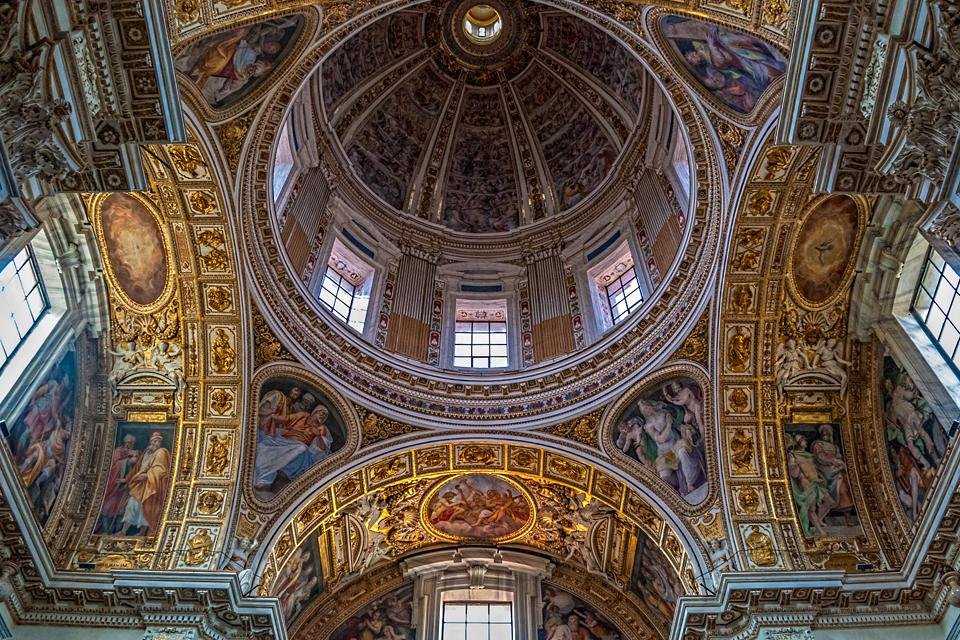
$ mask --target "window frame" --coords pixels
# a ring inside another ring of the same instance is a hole
[[[603,286],[605,298],[612,323],[612,327],[627,319],[641,307],[645,301],[635,261],[624,273],[619,274],[615,280]],[[624,311],[617,313],[613,298],[618,294],[622,294],[622,302],[627,306]],[[628,302],[628,297],[635,292],[639,295],[639,299],[633,303]],[[616,293],[611,294],[610,289],[618,284],[620,288]],[[624,294],[630,283],[634,283],[633,291]],[[632,272],[633,277],[626,281],[623,280],[627,272]]]
[[[16,282],[19,288],[22,300],[31,317],[32,321],[26,331],[21,332],[13,310],[8,314],[13,330],[19,336],[16,345],[9,352],[0,340],[0,373],[4,370],[51,309],[52,307],[45,281],[34,251],[29,242],[8,261],[1,269],[6,269],[8,265],[14,265],[14,275],[10,282]],[[35,290],[39,290],[42,305],[36,316],[28,301],[30,296]],[[34,282],[29,291],[24,290],[21,274],[28,267],[32,271]],[[18,267],[15,262],[26,252],[26,260]],[[0,300],[2,300],[2,294],[6,289],[5,285],[0,285]]]
[[[924,256],[922,265],[911,295],[909,309],[910,314],[917,322],[922,331],[930,340],[935,349],[944,359],[946,365],[952,370],[954,374],[960,377],[960,366],[955,360],[960,357],[960,337],[954,346],[952,355],[948,353],[941,341],[944,331],[948,324],[952,327],[954,331],[960,334],[960,324],[955,323],[949,316],[954,309],[960,309],[960,275],[932,246],[928,246]],[[935,306],[944,316],[938,335],[936,336],[928,324],[929,315]],[[937,301],[937,294],[942,283],[954,292],[949,301],[949,308],[944,310]],[[923,285],[930,267],[937,270],[936,283],[932,293]],[[930,300],[927,308],[923,313],[916,307],[922,291]],[[948,267],[957,277],[957,283],[952,283],[945,277],[944,271]],[[932,258],[935,253],[942,264],[938,267]]]
[[[505,370],[510,368],[510,335],[509,322],[505,315],[505,320],[466,320],[462,321],[454,318],[453,364],[454,368],[476,371]],[[457,356],[457,346],[470,346],[470,356]],[[505,356],[493,356],[490,350],[495,346],[502,346],[505,352]],[[487,355],[475,355],[474,347],[488,347]],[[494,344],[491,339],[492,335],[503,334],[503,342]],[[478,335],[485,335],[487,339],[486,343],[478,344],[473,337]],[[471,339],[464,345],[457,340],[459,335],[468,335]],[[475,366],[473,362],[479,359],[486,359],[488,367]],[[502,358],[507,362],[503,365],[493,366],[493,358]],[[472,329],[468,332],[458,331],[459,325],[470,324]],[[480,332],[474,330],[474,326],[480,324],[488,325],[487,330]],[[456,363],[461,358],[468,358],[472,364],[466,365]],[[492,325],[502,325],[504,331],[500,332],[492,331]]]
[[[470,637],[469,630],[470,625],[482,625],[486,628],[485,640],[491,640],[491,627],[495,625],[499,627],[505,626],[508,630],[507,638],[515,638],[514,631],[515,616],[513,609],[513,603],[508,601],[491,601],[451,600],[441,602],[441,612],[439,624],[439,640],[465,640]],[[447,607],[461,605],[465,607],[463,621],[447,621]],[[507,609],[509,616],[509,621],[490,621],[491,606]],[[478,608],[486,606],[486,621],[470,621],[470,608]],[[448,638],[446,634],[447,624],[461,624],[463,631],[462,636],[455,638]]]

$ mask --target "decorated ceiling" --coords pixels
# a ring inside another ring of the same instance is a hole
[[[2,72],[3,110],[39,114],[53,131],[43,139],[0,125],[18,189],[4,248],[34,323],[0,370],[2,518],[4,610],[15,625],[57,625],[76,608],[75,625],[153,628],[152,611],[177,610],[176,624],[216,638],[438,638],[441,617],[482,601],[491,620],[505,601],[520,632],[547,640],[756,638],[780,628],[857,634],[893,622],[933,629],[951,617],[958,554],[956,340],[950,346],[946,287],[960,268],[946,158],[914,162],[919,124],[902,135],[890,122],[927,104],[888,78],[912,46],[957,53],[957,11],[931,2],[910,31],[884,26],[884,54],[875,54],[842,3],[765,3],[473,2],[310,3],[278,0],[151,0],[142,6],[66,8],[59,20],[87,21],[68,51],[32,41],[55,20],[26,0],[12,9],[4,58],[60,77],[55,99]],[[126,77],[125,40],[154,52],[153,75]],[[917,283],[944,312],[935,337],[914,302]],[[26,274],[44,285],[41,307],[32,307]],[[51,150],[43,173],[23,149]],[[955,100],[956,79],[930,83]],[[70,54],[70,73],[52,62]],[[905,33],[938,33],[913,43]]]

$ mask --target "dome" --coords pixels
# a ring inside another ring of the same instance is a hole
[[[504,232],[573,210],[601,191],[630,145],[636,143],[650,107],[651,79],[639,60],[614,38],[580,18],[536,4],[493,2],[479,5],[466,1],[424,6],[422,11],[405,10],[378,20],[349,37],[323,61],[319,76],[322,126],[352,173],[382,205],[458,232],[477,234]]]

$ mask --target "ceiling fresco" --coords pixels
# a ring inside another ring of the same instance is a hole
[[[17,619],[49,624],[70,605],[107,624],[143,628],[160,600],[218,638],[415,640],[436,564],[450,569],[449,591],[476,594],[512,570],[510,586],[534,609],[539,640],[754,640],[760,626],[793,616],[828,628],[899,621],[939,622],[946,607],[945,578],[960,558],[956,455],[943,386],[901,323],[876,310],[909,294],[889,283],[910,267],[904,238],[892,241],[885,195],[822,192],[821,149],[782,143],[779,102],[790,87],[791,6],[787,1],[641,5],[625,2],[502,3],[504,40],[485,52],[449,34],[466,3],[304,2],[300,0],[179,0],[169,3],[170,56],[189,125],[187,141],[143,147],[145,190],[72,194],[48,217],[51,237],[36,253],[68,274],[50,298],[85,318],[59,331],[2,400],[0,543],[16,557],[2,578]],[[500,317],[520,316],[510,370],[476,373],[443,364],[460,298],[504,305]],[[372,311],[362,332],[338,321],[317,302],[332,244],[367,267],[350,276]],[[601,329],[589,324],[615,266],[645,268],[643,310]],[[292,179],[274,194],[268,189],[279,133],[291,126]],[[396,348],[396,327],[422,328],[423,358]],[[171,575],[197,583],[143,587],[135,581]],[[482,570],[469,560],[473,552],[491,556]]]

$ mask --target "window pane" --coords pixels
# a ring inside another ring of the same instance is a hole
[[[934,301],[942,310],[946,311],[949,307],[952,299],[956,292],[954,288],[947,284],[946,280],[941,280],[934,296]]]
[[[463,640],[465,633],[465,624],[461,622],[459,623],[445,623],[443,626],[443,640]]]
[[[944,326],[940,340],[941,346],[948,357],[952,356],[956,347],[960,333],[955,326],[948,322]]]
[[[463,367],[467,368],[471,367],[471,359],[468,357],[455,357],[454,362],[454,367]]]
[[[490,640],[511,640],[512,636],[512,629],[510,624],[495,624],[490,626]]]
[[[940,275],[938,271],[928,264],[922,279],[922,285],[929,293],[935,291],[937,283],[940,279]]]
[[[487,640],[488,627],[484,624],[468,624],[466,638],[468,640]]]
[[[926,318],[926,311],[928,310],[932,300],[930,296],[926,292],[921,289],[918,292],[914,307],[917,312],[923,317]]]
[[[449,622],[466,621],[466,603],[447,603],[444,607],[444,621]]]
[[[960,279],[954,269],[949,265],[945,265],[943,269],[943,275],[946,280],[950,284],[953,289],[957,288],[958,283],[960,283]]]
[[[467,622],[487,622],[489,618],[488,611],[488,606],[485,602],[484,604],[472,604],[468,605],[467,614]]]
[[[468,345],[456,344],[454,353],[455,357],[468,357],[470,354],[470,346]]]
[[[926,323],[929,330],[932,334],[934,339],[938,341],[945,317],[943,313],[937,306],[933,306],[930,311],[930,313]]]
[[[511,622],[511,606],[508,604],[490,604],[490,618],[491,622]]]
[[[492,357],[490,365],[492,367],[499,367],[503,368],[509,366],[508,362],[508,358],[504,357],[503,358],[497,357]]]

